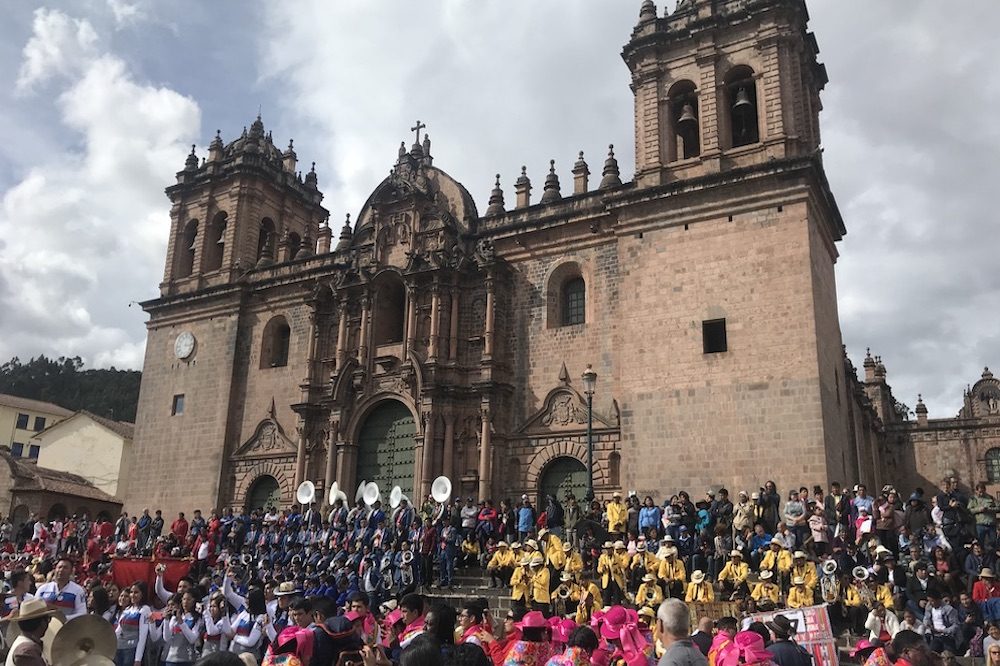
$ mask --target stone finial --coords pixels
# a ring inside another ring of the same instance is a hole
[[[318,185],[318,179],[315,168],[315,162],[312,162],[311,169],[309,173],[305,177],[305,185],[312,189],[316,189]]]
[[[599,187],[602,189],[606,189],[622,185],[618,163],[614,155],[613,144],[609,145],[609,153],[604,165],[603,172],[603,177]]]
[[[926,426],[928,418],[928,410],[922,399],[922,395],[918,393],[918,400],[915,409],[918,424],[922,426]]]
[[[311,230],[307,228],[302,239],[299,251],[295,256],[295,259],[305,259],[314,256],[315,252],[315,243],[313,240]]]
[[[516,208],[528,207],[530,203],[531,182],[526,173],[526,166],[522,166],[521,176],[515,181],[516,203]]]
[[[433,158],[431,154],[431,142],[429,134],[425,134],[422,145],[424,164],[428,166],[431,166],[433,162]]]
[[[657,16],[657,9],[653,0],[644,0],[641,6],[639,17],[639,23],[642,24],[655,20]]]
[[[196,146],[192,144],[190,153],[187,157],[185,163],[185,171],[193,171],[198,169],[199,163],[198,158],[196,154]]]
[[[268,233],[265,244],[261,255],[256,264],[256,268],[260,269],[268,267],[274,264],[275,250],[275,233]]]
[[[293,147],[293,140],[290,139],[288,147],[282,155],[283,166],[287,172],[294,174],[296,171],[297,155]]]
[[[259,112],[255,120],[252,124],[250,128],[249,136],[259,138],[264,138],[265,134],[264,127],[260,113]]]
[[[503,191],[500,185],[500,174],[496,174],[496,181],[490,197],[488,207],[485,214],[488,216],[501,214],[505,212]]]
[[[221,130],[218,130],[209,147],[208,161],[212,162],[221,161],[224,153],[224,147],[221,135]]]
[[[562,385],[570,385],[570,378],[566,364],[563,361],[559,374],[558,379]]]
[[[582,194],[588,191],[590,173],[589,168],[584,158],[584,152],[580,150],[578,159],[573,168],[572,172],[574,176],[574,194]]]
[[[317,248],[317,254],[325,254],[329,253],[331,248],[332,232],[328,224],[328,220],[324,220],[319,229]]]
[[[991,372],[988,367],[985,367],[981,377],[984,379],[992,379],[994,376]]]
[[[350,247],[353,235],[350,220],[350,213],[346,214],[345,222],[340,234],[338,244],[335,251],[347,250]]]
[[[554,167],[554,160],[550,160],[550,170],[544,182],[543,194],[540,200],[541,204],[546,204],[556,202],[561,200],[560,183]]]

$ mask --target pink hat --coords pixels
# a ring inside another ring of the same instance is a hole
[[[734,637],[733,642],[736,649],[729,651],[722,660],[721,666],[736,666],[740,664],[770,664],[774,657],[765,647],[763,637],[758,633],[751,631],[740,631]]]
[[[861,652],[869,648],[876,647],[879,645],[867,639],[859,640],[854,649],[850,652],[852,658],[856,656]]]
[[[626,608],[626,614],[627,622],[629,623],[638,624],[638,610],[631,608]]]
[[[349,622],[353,622],[364,617],[361,613],[352,610],[347,612],[344,616]]]
[[[577,625],[573,620],[562,620],[556,616],[549,619],[549,623],[552,634],[552,642],[564,644],[568,642],[570,635]]]
[[[398,622],[402,621],[402,610],[398,608],[391,611],[385,616],[384,621],[385,626],[392,626]]]
[[[603,620],[605,614],[603,610],[599,609],[595,609],[592,613],[591,617],[590,626],[596,631],[600,626]]]
[[[601,630],[601,635],[608,640],[620,640],[620,631],[627,621],[627,614],[624,608],[620,606],[614,606],[604,615]]]
[[[521,629],[528,628],[543,628],[548,626],[543,614],[538,611],[530,611],[524,615],[522,621],[514,625]]]

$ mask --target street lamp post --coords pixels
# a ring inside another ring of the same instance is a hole
[[[597,374],[588,363],[586,370],[582,376],[585,394],[587,398],[587,450],[588,484],[587,492],[585,498],[588,510],[595,497],[593,482],[594,477],[593,472],[594,467],[593,454],[593,422],[592,418],[593,414],[593,396],[596,388]]]

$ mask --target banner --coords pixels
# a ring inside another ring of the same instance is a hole
[[[111,572],[112,580],[119,588],[126,588],[141,580],[147,584],[150,605],[160,605],[155,593],[155,568],[157,564],[163,564],[166,568],[164,575],[164,588],[168,590],[176,590],[179,580],[190,573],[192,563],[191,559],[167,558],[156,560],[148,558],[115,558],[112,562]]]
[[[751,623],[757,621],[766,623],[773,620],[775,616],[782,615],[791,620],[797,629],[793,640],[813,655],[815,664],[826,666],[837,666],[839,662],[836,643],[826,605],[821,605],[794,609],[786,609],[760,613],[756,613],[744,619],[743,624],[744,630]]]

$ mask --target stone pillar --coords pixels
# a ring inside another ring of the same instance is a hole
[[[325,467],[324,479],[325,483],[324,488],[325,497],[323,499],[323,503],[329,505],[330,488],[335,480],[336,457],[337,455],[336,446],[336,442],[339,430],[339,422],[331,419],[329,430],[327,437],[327,457]]]
[[[437,362],[440,333],[439,329],[440,321],[439,311],[440,305],[440,288],[436,281],[432,286],[431,324],[431,328],[429,340],[428,357],[428,362]]]
[[[428,495],[430,491],[430,486],[433,479],[434,435],[436,415],[432,409],[423,413],[424,425],[422,453],[420,476],[420,481],[419,485],[415,484],[415,489],[419,488],[421,493],[420,501]]]
[[[444,437],[444,442],[442,462],[442,474],[450,479],[453,479],[454,469],[454,444],[455,428],[457,417],[454,413],[445,414],[444,421],[445,426]]]
[[[362,298],[362,309],[360,329],[359,355],[358,362],[363,366],[367,367],[367,363],[369,339],[369,329],[370,317],[371,299],[366,293]]]
[[[490,411],[488,406],[483,406],[481,414],[480,455],[479,466],[479,500],[487,499],[491,495],[492,467],[492,435],[491,428]]]
[[[457,285],[452,287],[451,297],[451,310],[449,340],[449,360],[453,362],[457,361],[458,347],[459,323],[459,289]]]
[[[416,291],[413,285],[407,285],[406,290],[407,306],[406,311],[405,334],[405,346],[407,357],[414,347],[416,322]]]
[[[486,280],[487,293],[485,319],[484,343],[483,360],[491,359],[493,355],[494,312],[495,290],[494,279],[491,274]]]
[[[347,312],[347,298],[340,300],[339,306],[340,308],[340,313],[337,338],[336,359],[336,369],[339,373],[346,363],[347,349],[346,351],[347,339],[348,313]]]
[[[305,479],[306,453],[306,425],[302,417],[299,417],[299,422],[296,429],[297,433],[297,446],[294,485],[296,489]]]
[[[356,466],[353,457],[353,452],[354,448],[347,443],[342,441],[337,441],[335,445],[337,462],[336,463],[336,474],[338,483],[347,495],[349,504],[353,507],[354,501],[354,492],[357,484],[356,473]]]

